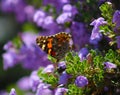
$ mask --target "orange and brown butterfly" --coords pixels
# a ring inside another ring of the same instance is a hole
[[[71,35],[65,32],[61,32],[59,33],[54,35],[48,36],[39,36],[36,38],[36,42],[39,47],[49,55],[53,57],[59,61],[60,59],[64,58],[65,54],[69,51],[71,50],[72,46],[72,39]]]

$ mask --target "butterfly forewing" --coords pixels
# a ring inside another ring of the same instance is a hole
[[[37,37],[36,42],[39,47],[48,54],[50,55],[58,60],[62,59],[65,55],[70,49],[71,46],[70,45],[71,35],[67,33],[63,32],[50,36],[41,36]]]

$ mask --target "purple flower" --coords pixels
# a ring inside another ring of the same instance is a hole
[[[31,19],[31,15],[33,15],[32,11],[35,11],[31,8],[30,10],[30,6],[28,11],[28,9],[25,1],[23,0],[2,0],[1,3],[1,7],[2,11],[7,13],[10,12],[14,13],[17,21],[20,22],[20,23],[25,21],[26,19],[29,20]],[[26,9],[27,7],[27,11],[26,13]],[[31,13],[30,11],[31,9]]]
[[[16,92],[14,88],[12,88],[9,94],[10,95],[16,95]]]
[[[46,16],[46,13],[44,11],[40,10],[39,10],[35,12],[33,17],[33,21],[36,23],[37,23],[38,26],[42,27],[44,20]]]
[[[66,92],[67,94],[68,89],[61,87],[63,88],[57,88],[55,92],[55,95],[65,95]]]
[[[44,21],[45,26],[46,25],[49,25],[53,23],[53,17],[51,16],[47,16]]]
[[[62,73],[59,78],[59,84],[66,84],[68,80],[69,76],[70,77],[65,71],[63,72]]]
[[[65,61],[61,61],[60,63],[59,61],[58,68],[59,69],[57,69],[59,73],[62,73],[66,68],[66,66]]]
[[[99,18],[93,21],[90,25],[93,25],[94,27],[92,31],[92,33],[90,39],[90,43],[95,44],[96,45],[102,38],[102,33],[101,35],[99,27],[108,23],[103,19],[105,18],[100,17]]]
[[[1,56],[3,56],[4,68],[5,69],[10,68],[8,67],[12,67],[16,64],[21,63],[23,67],[29,69],[33,69],[33,70],[37,69],[41,66],[42,67],[46,66],[51,63],[50,62],[49,60],[48,62],[47,56],[48,55],[44,53],[36,44],[35,40],[37,35],[35,34],[26,32],[26,33],[21,34],[20,36],[23,43],[19,49],[16,49],[16,48],[11,42],[7,43],[4,47],[5,51],[6,50],[8,51],[6,52]]]
[[[73,6],[69,4],[67,4],[63,6],[63,13],[61,15],[60,14],[56,20],[58,24],[63,24],[67,22],[71,22],[73,18],[75,15],[76,13],[77,15],[77,9]]]
[[[7,91],[1,90],[0,91],[0,95],[8,95],[10,93],[5,92]]]
[[[63,6],[63,13],[71,13],[69,14],[73,16],[76,15],[78,12],[75,6],[69,5],[71,4],[67,4]]]
[[[48,65],[47,68],[46,66],[42,72],[45,73],[50,73],[54,72],[55,69],[53,65],[51,64],[52,65]]]
[[[113,15],[113,23],[115,24],[114,31],[117,35],[119,35],[120,29],[120,11],[118,10],[117,9]]]
[[[2,0],[1,3],[1,7],[2,11],[7,12],[9,12],[14,11],[14,7],[15,9],[16,7],[20,1],[21,0]]]
[[[53,91],[49,89],[49,85],[42,83],[38,85],[40,86],[37,87],[37,90],[36,95],[53,95]]]
[[[21,61],[24,68],[35,70],[39,68],[40,67],[44,67],[48,65],[49,63],[50,65],[50,62],[47,58],[47,56],[43,51],[42,52],[38,46],[31,46],[31,48],[27,47],[28,46],[23,45],[20,50],[21,55],[23,55],[23,59]]]
[[[14,44],[10,41],[6,43],[3,48],[5,50],[14,49],[15,48]]]
[[[76,86],[81,87],[83,87],[87,85],[88,83],[88,79],[84,76],[78,76],[75,81]]]
[[[117,46],[120,50],[120,36],[115,37],[117,38]]]
[[[50,33],[52,29],[52,32],[54,28],[54,31],[59,31],[57,30],[58,28],[57,23],[55,22],[52,16],[47,16],[46,13],[41,10],[39,10],[35,12],[33,19],[36,24],[41,27],[47,30],[51,30],[49,31]]]
[[[42,79],[41,81],[37,74],[37,71],[33,71],[30,76],[30,86],[32,89],[32,91],[36,91],[38,86],[38,85],[42,83]]]
[[[120,11],[118,10],[116,10],[113,16],[113,24],[114,22],[116,24],[116,28],[119,28],[120,26]]]
[[[26,46],[30,48],[33,46],[31,45],[35,45],[37,36],[39,36],[37,34],[30,32],[23,32],[25,33],[21,33],[20,36],[21,39]]]
[[[109,88],[105,86],[104,89],[104,91],[108,91],[109,89]]]
[[[57,25],[54,20],[52,16],[46,16],[44,19],[42,27],[45,29],[52,30],[56,27],[57,27]]]
[[[2,57],[3,57],[4,70],[5,70],[16,65],[19,61],[20,63],[21,57],[19,53],[16,49],[17,48],[13,48],[12,46],[12,49],[10,45],[7,46],[6,44],[4,47],[4,49],[8,49],[7,52],[3,53]]]
[[[26,76],[26,77],[21,78],[17,83],[18,86],[21,90],[25,90],[26,91],[31,89],[30,84],[30,78]]]
[[[33,20],[33,16],[35,12],[35,8],[33,6],[29,5],[27,6],[25,6],[24,11],[26,15],[26,17],[28,21],[32,21]]]
[[[110,62],[104,62],[105,68],[108,69],[116,68],[118,67],[114,64]]]
[[[72,18],[72,14],[70,13],[63,13],[59,16],[58,17],[56,20],[58,24],[64,24],[64,23],[72,21],[71,16]]]
[[[25,20],[32,21],[33,20],[33,16],[35,11],[34,7],[30,5],[26,5],[25,3],[21,4],[20,6],[20,4],[16,7],[19,7],[15,9],[15,12],[16,18],[18,22],[22,22],[27,21]]]
[[[82,62],[85,58],[86,60],[86,57],[89,52],[87,48],[82,48],[79,52],[78,54],[80,58],[80,59]]]
[[[23,58],[22,57],[21,62],[24,68],[31,69],[35,70],[39,68],[40,66],[43,67],[48,66],[46,65],[50,64],[50,61],[48,61],[47,56],[36,44],[35,40],[36,38],[36,34],[30,33],[24,33],[21,35],[21,39],[24,43],[21,47],[19,51]]]
[[[16,20],[21,23],[22,23],[27,19],[26,16],[24,9],[26,5],[25,3],[21,3],[23,4],[18,4],[16,7],[18,8],[15,8],[15,12]]]
[[[4,52],[2,56],[3,58],[4,70],[5,70],[16,65],[20,60],[21,58],[19,53],[14,44],[10,41],[4,45],[3,49],[6,50],[5,54]]]
[[[86,29],[85,24],[76,22],[73,22],[71,28],[73,41],[75,46],[75,50],[81,50],[79,49],[85,46],[85,44],[87,44],[89,40],[88,40],[89,38],[89,34],[87,33],[88,31]]]
[[[65,61],[61,61],[60,63],[59,61],[58,67],[66,68],[66,66]]]

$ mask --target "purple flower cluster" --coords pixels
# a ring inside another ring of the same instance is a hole
[[[7,12],[12,13],[10,12],[14,13],[18,22],[24,22],[26,20],[30,20],[31,21],[35,10],[33,6],[29,5],[28,6],[24,0],[2,0],[1,3],[1,10],[6,13],[9,13]]]
[[[29,77],[30,76],[26,76],[22,78],[17,82],[18,87],[22,90],[27,91],[31,89],[30,85],[30,81],[31,81]]]
[[[85,24],[77,22],[73,22],[71,28],[72,33],[73,37],[72,36],[75,47],[75,50],[79,51],[79,50],[85,46],[85,45],[89,43],[89,38],[90,36],[85,26]]]
[[[28,69],[32,69],[34,70],[39,68],[40,66],[43,67],[47,66],[49,63],[50,65],[50,63],[47,58],[47,55],[35,44],[35,40],[37,35],[33,33],[30,33],[27,32],[20,34],[21,39],[23,43],[19,49],[14,46],[12,42],[8,42],[4,47],[4,48],[6,51],[7,52],[3,54],[4,69],[8,69],[10,67],[16,66],[15,65],[20,63],[23,67]]]
[[[85,44],[89,42],[89,33],[88,35],[85,25],[86,24],[75,22],[74,19],[75,16],[78,12],[76,7],[71,5],[72,4],[65,4],[62,9],[62,13],[60,14],[59,15],[56,19],[56,22],[54,17],[49,14],[45,12],[41,9],[40,9],[35,12],[33,20],[34,20],[34,22],[38,25],[36,26],[42,27],[42,28],[47,30],[47,33],[46,31],[42,31],[44,32],[39,34],[41,35],[52,35],[57,33],[61,31],[70,32],[71,32],[71,33],[73,37],[73,41],[75,45],[76,50],[78,50],[83,47],[85,46]],[[62,26],[61,28],[61,25],[63,25],[67,22],[71,22],[72,23],[71,27],[66,28]],[[46,32],[46,34],[43,33]]]
[[[4,67],[3,66],[4,70],[5,70],[9,68],[10,67],[12,67],[18,63],[21,59],[20,55],[15,47],[12,42],[8,42],[8,43],[4,45],[4,50],[8,51],[6,52],[2,55],[3,59]]]
[[[58,28],[58,27],[56,23],[55,22],[53,17],[49,15],[46,14],[48,13],[46,13],[42,10],[38,9],[40,10],[37,10],[34,14],[33,20],[37,25],[37,26],[41,27],[50,31],[51,30],[55,29],[54,32],[56,29],[56,33]]]
[[[31,91],[36,92],[36,95],[53,95],[53,91],[51,89],[50,91],[50,86],[47,84],[43,83],[42,79],[41,81],[37,74],[37,71],[33,71],[30,76],[31,77],[24,77],[19,80],[17,84],[20,89],[23,90],[28,91],[33,90]]]
[[[33,71],[29,77],[27,76],[24,77],[19,80],[18,79],[17,85],[21,90],[28,91],[32,90],[32,91],[36,93],[35,95],[64,95],[64,93],[65,93],[69,90],[67,89],[59,86],[62,85],[66,84],[68,77],[69,77],[67,73],[65,72],[64,71],[60,77],[59,84],[60,84],[57,88],[53,89],[52,90],[50,85],[45,83],[41,80],[37,74],[37,71]],[[53,65],[49,65],[43,69],[42,73],[53,73],[53,72],[55,69],[54,70]],[[9,92],[12,93],[13,93],[13,91]],[[15,90],[14,91],[15,93]]]
[[[79,21],[75,21],[75,17],[79,14],[80,14],[84,15],[78,11],[77,7],[73,2],[72,0],[42,0],[40,8],[37,6],[28,5],[25,1],[26,0],[1,0],[0,2],[1,6],[0,6],[2,11],[6,13],[14,13],[16,18],[19,22],[31,21],[31,23],[35,23],[37,27],[34,28],[39,29],[39,34],[30,32],[25,32],[19,33],[20,46],[19,47],[14,44],[17,44],[10,41],[5,44],[3,48],[6,52],[2,55],[3,58],[4,70],[6,70],[13,67],[18,64],[21,64],[24,68],[32,70],[32,72],[30,76],[25,76],[19,80],[18,80],[17,84],[18,88],[26,92],[28,91],[29,93],[29,95],[34,95],[32,94],[39,95],[63,95],[67,93],[69,89],[64,88],[68,86],[69,80],[69,79],[73,77],[69,75],[66,71],[67,65],[66,67],[65,61],[63,61],[57,64],[58,65],[57,69],[47,58],[47,54],[43,51],[36,45],[36,41],[37,36],[46,35],[52,35],[64,31],[62,32],[67,32],[71,34],[72,35],[72,39],[74,43],[74,49],[75,51],[79,51],[78,54],[79,57],[81,62],[86,59],[87,56],[89,52],[87,48],[83,47],[87,44],[92,44],[97,46],[103,37],[100,28],[100,26],[106,25],[108,23],[103,17],[99,17],[99,18],[94,20],[90,25],[92,25],[93,29],[91,35],[90,34],[90,33],[86,27],[86,23],[81,22]],[[57,76],[54,76],[58,78],[58,82],[55,88],[52,87],[52,85],[43,82],[43,80],[39,77],[37,73],[39,68],[43,67],[41,68],[43,68],[42,74],[52,74]],[[80,75],[74,78],[77,78],[75,79],[74,80],[74,84],[78,87],[83,87],[87,86],[89,82],[88,81],[87,77]],[[118,10],[114,12],[113,19],[113,23],[115,23],[115,29],[116,35],[118,31],[119,33],[120,23],[120,11]],[[105,65],[105,69],[111,69],[116,68],[118,67],[114,64],[110,62],[104,62],[103,64]],[[116,38],[117,47],[120,48],[120,37],[118,34]],[[13,87],[8,95],[16,95],[16,91]],[[75,0],[75,2],[80,1],[78,2],[82,2],[85,0]],[[56,15],[54,15],[53,9],[55,8],[56,12]],[[46,11],[47,10],[44,9],[48,7],[50,7],[50,9]],[[106,1],[104,0],[99,0],[102,1]],[[29,92],[29,91],[31,91],[34,93]],[[49,5],[51,6],[46,6]],[[34,9],[37,8],[39,9]]]
[[[64,5],[62,11],[63,11],[61,15],[58,16],[56,20],[58,24],[63,24],[67,22],[71,22],[73,19],[73,18],[77,13],[77,9],[73,6],[69,4],[65,4],[67,5]]]
[[[30,86],[32,90],[32,91],[36,91],[38,86],[38,85],[42,83],[42,79],[41,81],[37,74],[37,71],[33,71],[30,76]]]
[[[36,9],[35,10],[34,6],[28,5],[27,4],[24,0],[2,0],[1,5],[2,11],[8,13],[6,12],[14,13],[16,17],[19,22],[23,22],[27,20],[35,22],[37,26],[43,29],[39,34],[40,35],[52,35],[62,31],[71,33],[73,37],[73,41],[77,50],[79,51],[85,44],[89,42],[88,37],[89,39],[89,34],[88,34],[84,23],[74,21],[75,16],[78,12],[76,6],[72,5],[69,0],[62,0],[58,1],[52,0],[43,0],[43,5],[49,5],[49,4],[55,7],[57,11],[57,16],[55,17],[50,13],[52,13],[49,9],[49,12],[45,12],[42,8]],[[7,51],[3,54],[4,68],[6,70],[14,66],[17,64],[21,64],[24,68],[35,70],[37,70],[41,67],[45,67],[42,72],[43,73],[54,73],[55,69],[53,65],[47,60],[47,56],[36,44],[35,40],[38,35],[38,34],[33,33],[29,32],[25,32],[23,33],[19,33],[19,37],[21,41],[20,47],[19,48],[12,42],[11,41],[4,45],[4,50]],[[68,80],[71,76],[67,74],[65,70],[66,68],[65,62],[60,62],[58,66],[60,72],[58,84],[59,86],[54,89],[51,89],[51,85],[44,83],[43,82],[39,77],[38,78],[37,71],[33,71],[30,76],[26,76],[22,78],[17,82],[17,86],[22,90],[26,91],[30,91],[31,90],[37,94],[35,95],[63,95],[67,93],[68,89],[63,87],[60,87],[60,85],[66,85],[68,82]],[[68,22],[72,23],[71,24],[71,26],[66,28],[64,25]],[[83,58],[87,53],[85,50],[85,52],[81,55],[81,60],[85,58]],[[10,93],[14,95],[16,95],[15,90],[12,89]]]

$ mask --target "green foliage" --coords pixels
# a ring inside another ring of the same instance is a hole
[[[19,36],[16,36],[12,41],[16,48],[20,48],[22,43]]]
[[[12,39],[12,42],[17,50],[18,49],[20,48],[23,43],[24,45],[24,43],[21,38],[21,34],[18,34],[17,36]],[[24,32],[28,32],[29,31],[29,34],[31,32],[32,33],[37,32],[33,29],[34,30],[29,29],[29,25],[27,23],[26,25],[28,25],[28,31],[27,30],[27,26],[26,27],[26,31]],[[32,31],[30,31],[30,30],[31,30]]]
[[[28,22],[29,23],[25,23],[22,28],[23,31],[31,31],[37,33],[38,31],[37,27],[32,23]]]
[[[49,4],[43,7],[44,11],[49,12],[51,12],[53,17],[56,17],[57,12],[56,14],[56,8],[50,4]]]
[[[101,14],[107,21],[109,25],[112,25],[112,16],[114,11],[112,7],[112,3],[108,2],[106,2],[99,7],[99,8],[101,12]]]
[[[52,63],[56,63],[57,61],[58,60],[53,57],[49,55],[48,56],[48,61],[49,59]]]
[[[24,91],[19,88],[19,87],[14,84],[10,84],[7,88],[7,92],[10,92],[12,87],[13,88],[14,88],[16,92],[17,95],[26,95],[27,91]]]
[[[73,55],[72,53],[68,53],[68,55],[66,57],[66,66],[67,64],[66,72],[69,74],[71,74],[75,77],[79,75],[84,75],[86,70],[87,70],[88,67],[89,69],[89,63],[88,65],[86,61],[81,62],[79,56],[76,54]],[[82,68],[82,69],[81,70],[81,68]]]
[[[84,93],[88,93],[88,94],[92,93],[96,93],[99,94],[99,91],[100,93],[103,88],[104,90],[104,86],[108,85],[105,80],[106,76],[109,76],[110,79],[109,73],[110,74],[112,74],[111,79],[116,73],[118,79],[119,77],[118,72],[117,72],[113,69],[112,68],[112,72],[109,72],[104,69],[104,62],[108,61],[118,65],[120,64],[120,54],[115,51],[114,51],[110,49],[105,55],[102,55],[100,52],[93,50],[92,49],[88,55],[91,56],[86,58],[88,59],[81,61],[80,60],[80,59],[77,53],[73,52],[69,52],[66,57],[65,60],[66,60],[66,64],[67,68],[66,67],[66,72],[72,76],[69,80],[68,89],[69,89],[67,95],[84,95]],[[82,75],[87,77],[89,81],[89,83],[86,87],[82,88],[76,87],[76,85],[74,83],[77,76],[80,76],[78,75]],[[115,83],[118,83],[118,81],[115,81]],[[107,80],[111,81],[108,79],[107,79]],[[113,85],[112,83],[111,85]],[[96,91],[98,92],[95,92]]]
[[[105,58],[104,56],[105,61],[109,61],[119,66],[120,66],[120,54],[115,51],[114,52],[111,48],[108,52],[107,54],[106,52]]]
[[[115,24],[112,22],[113,15],[114,11],[112,7],[112,4],[110,2],[106,2],[99,7],[99,8],[101,12],[101,14],[105,19],[107,22],[107,24],[103,26],[100,26],[100,29],[102,33],[112,39],[109,43],[110,45],[114,45],[116,42],[115,43],[116,38],[115,40],[116,35],[114,31]]]
[[[45,73],[43,72],[43,68],[40,68],[38,71],[38,75],[40,78],[40,79],[44,80],[42,81],[48,84],[51,84],[52,87],[55,87],[58,83],[58,79],[57,74],[49,73]]]
[[[66,57],[66,64],[67,66],[66,71],[68,74],[72,74],[72,76],[77,77],[75,76],[82,75],[86,76],[90,78],[94,75],[95,72],[97,76],[98,75],[99,78],[102,78],[103,70],[103,57],[98,55],[98,56],[92,56],[96,54],[94,53],[96,52],[93,52],[91,53],[92,57],[94,57],[94,59],[92,59],[92,63],[87,62],[89,61],[89,59],[87,60],[80,61],[80,59],[78,55],[77,54],[73,55],[72,53],[68,53],[68,55]]]
[[[39,7],[42,6],[42,0],[36,0],[32,1],[28,0],[28,2],[29,2],[34,6],[37,8],[41,8]]]
[[[101,86],[99,85],[103,84],[104,75],[104,71],[103,67],[104,69],[103,64],[103,57],[99,55],[98,55],[96,56],[95,56],[93,60],[94,66],[93,66],[95,73],[94,75],[93,73],[93,78],[94,84],[97,86]]]
[[[85,88],[79,88],[74,84],[69,84],[68,87],[69,91],[68,89],[67,95],[86,95],[84,94],[83,93],[83,89]]]

